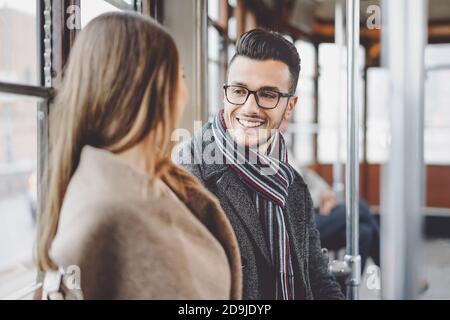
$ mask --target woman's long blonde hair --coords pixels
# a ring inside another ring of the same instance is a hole
[[[49,256],[49,251],[57,230],[62,203],[70,180],[78,165],[83,147],[87,145],[108,150],[114,153],[119,153],[145,141],[146,151],[153,155],[146,164],[149,177],[163,179],[184,202],[187,188],[199,186],[196,180],[173,164],[169,158],[173,146],[169,136],[177,125],[176,121],[179,117],[176,107],[179,65],[178,51],[172,37],[156,22],[150,18],[132,13],[117,12],[104,14],[96,18],[87,25],[80,34],[72,50],[61,87],[57,90],[57,94],[50,121],[50,133],[51,145],[50,162],[47,167],[49,180],[45,205],[40,219],[37,248],[37,259],[40,270],[54,270],[56,266]]]

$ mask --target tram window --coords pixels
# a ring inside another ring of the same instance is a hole
[[[234,44],[230,44],[228,47],[228,57],[231,57],[229,58],[233,57],[236,51],[236,48]]]
[[[81,23],[82,27],[86,26],[91,20],[100,15],[106,12],[115,11],[119,11],[119,8],[104,0],[81,0]],[[127,1],[118,1],[118,3],[123,3],[121,7],[125,8],[128,7],[131,9],[133,8],[132,1],[131,0]]]
[[[227,26],[221,25],[221,4],[219,0],[209,0],[208,3],[208,64],[208,107],[209,121],[213,117],[222,106],[223,96],[223,91],[222,87],[226,80],[228,62],[235,52],[235,45],[232,40],[235,38],[236,30],[236,21],[234,17],[229,17]],[[231,6],[237,5],[232,0],[227,3]],[[227,34],[223,34],[226,30]]]
[[[337,128],[340,120],[341,126],[341,145],[340,152],[341,160],[345,162],[346,156],[346,118],[347,114],[345,96],[346,98],[346,87],[345,64],[341,64],[341,71],[339,71],[339,59],[338,48],[335,44],[329,43],[323,43],[319,45],[319,108],[318,121],[319,125],[318,132],[318,159],[320,163],[332,163],[336,160],[337,150]],[[360,123],[360,129],[362,127],[364,116],[363,112],[364,92],[364,82],[362,78],[362,72],[364,65],[365,49],[360,45],[359,57],[360,65],[359,67],[361,80],[359,89],[360,97],[359,105],[360,109],[359,115]],[[360,162],[364,153],[363,136],[363,130],[361,129],[359,133],[360,143]],[[345,48],[341,60],[345,62]],[[339,112],[339,100],[341,98],[341,109]]]
[[[314,46],[309,42],[298,40],[295,44],[300,55],[301,59],[301,71],[296,93],[299,97],[298,105],[295,110],[293,118],[289,127],[289,131],[292,135],[293,139],[293,150],[296,161],[302,165],[307,165],[313,163],[313,136],[316,130],[316,125],[314,122],[314,87],[315,67],[316,59]]]
[[[222,96],[223,95],[220,84],[221,82],[219,77],[221,65],[218,61],[209,60],[208,65],[208,93],[209,117],[215,115],[221,106]]]
[[[36,72],[37,66],[36,28],[36,0],[23,0],[19,1],[5,0],[0,0],[0,81],[36,85],[38,80]]]
[[[390,133],[389,108],[388,103],[388,87],[389,81],[387,72],[381,68],[369,68],[367,71],[367,133],[367,159],[368,163],[383,163],[388,160]]]
[[[425,104],[424,155],[426,164],[450,164],[450,148],[442,148],[450,143],[450,111],[448,108],[450,98],[450,90],[448,86],[450,82],[450,45],[446,44],[432,45],[427,46],[425,52],[426,77],[425,84]],[[368,87],[368,94],[367,141],[368,147],[367,159],[369,163],[384,163],[388,158],[390,129],[389,128],[390,116],[388,98],[388,81],[387,74],[380,68],[370,68],[367,75]]]
[[[222,99],[222,94],[221,85],[224,81],[224,79],[220,79],[220,68],[226,69],[225,63],[220,60],[220,53],[221,37],[217,29],[213,25],[209,24],[208,27],[208,108],[210,117],[216,113],[220,106],[220,102]],[[212,20],[217,21],[219,14],[219,4],[217,0],[208,2],[208,17]]]
[[[449,107],[450,103],[450,44],[433,45],[426,46],[425,55],[426,74],[425,91],[425,161],[429,164],[450,164],[450,148],[442,146],[449,146],[450,142],[450,111]]]
[[[11,273],[28,269],[23,266],[31,263],[35,237],[35,225],[37,198],[37,181],[36,176],[37,154],[37,104],[40,99],[12,95],[0,93],[0,222],[0,296],[5,296],[34,281],[35,273],[31,270],[24,273],[20,271],[20,278],[11,277]]]
[[[228,24],[228,33],[229,37],[235,39],[237,35],[237,24],[236,17],[232,16],[233,17],[230,17]]]
[[[208,0],[208,17],[213,20],[216,20],[216,22],[219,18],[219,0]]]

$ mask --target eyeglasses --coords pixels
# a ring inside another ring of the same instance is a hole
[[[282,93],[274,90],[266,89],[262,88],[255,91],[250,90],[244,86],[236,85],[224,85],[223,88],[225,92],[225,96],[228,102],[235,105],[244,105],[248,99],[251,94],[253,94],[255,98],[256,102],[258,106],[264,109],[272,109],[276,108],[282,96],[283,97],[291,97],[294,95],[287,93]]]

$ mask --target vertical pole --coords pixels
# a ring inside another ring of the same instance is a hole
[[[38,55],[37,59],[38,63],[38,83],[42,86],[49,88],[53,88],[53,70],[54,66],[53,59],[53,13],[51,0],[36,0],[37,15],[37,31],[36,36],[38,40]],[[37,177],[39,182],[37,186],[37,194],[36,219],[39,221],[46,202],[49,178],[49,172],[47,169],[49,164],[50,142],[49,117],[50,107],[49,98],[39,102],[37,108],[37,144],[38,148],[37,165]],[[42,283],[44,276],[44,272],[38,270],[36,277],[36,283]]]
[[[391,118],[391,139],[389,163],[383,168],[381,201],[382,217],[381,233],[382,239],[381,247],[382,259],[382,294],[384,299],[416,299],[418,292],[418,263],[421,241],[421,228],[424,199],[424,155],[423,151],[424,117],[424,50],[426,41],[427,21],[427,0],[408,0],[382,1],[383,24],[382,34],[383,48],[383,65],[388,69]]]
[[[343,74],[343,68],[345,65],[343,57],[344,57],[343,51],[345,44],[344,5],[344,0],[337,0],[335,4],[335,42],[338,51],[339,71],[337,84],[338,90],[337,112],[338,116],[337,121],[336,146],[336,158],[333,167],[333,189],[338,203],[343,203],[344,201],[343,165],[341,159],[342,136],[341,132],[342,126],[342,119],[341,115],[343,110],[342,105],[343,100],[341,92],[343,87],[342,84],[344,80],[342,76]]]
[[[51,0],[37,0],[37,18],[38,29],[37,34],[39,50],[38,61],[39,70],[38,75],[40,85],[49,88],[53,87],[54,75],[53,71],[54,67],[53,56],[53,12]],[[49,123],[50,101],[47,99],[38,103],[37,118],[37,143],[38,147],[37,170],[38,181],[40,181],[37,188],[38,194],[37,218],[38,220],[43,210],[48,188],[49,173],[46,169],[49,163],[50,134],[49,127]]]
[[[314,72],[314,87],[313,118],[313,122],[315,126],[315,130],[313,132],[313,163],[318,166],[318,145],[319,125],[318,121],[319,117],[319,79],[320,75],[319,56],[319,44],[316,42],[314,42],[315,65]]]
[[[358,186],[359,182],[359,105],[358,90],[359,86],[357,85],[359,66],[358,60],[359,38],[359,20],[360,22],[359,0],[347,0],[346,16],[347,34],[347,152],[346,175],[346,228],[347,234],[346,245],[346,253],[345,260],[351,268],[351,272],[347,279],[347,299],[351,300],[355,300],[359,299],[359,288],[361,273],[361,258],[359,255],[359,214],[358,210],[359,192]]]

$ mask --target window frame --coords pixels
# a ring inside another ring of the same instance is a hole
[[[37,204],[37,220],[42,211],[45,200],[48,180],[44,169],[49,159],[50,114],[52,107],[52,102],[55,95],[55,88],[61,83],[64,67],[68,59],[70,51],[80,30],[66,28],[67,10],[69,6],[75,5],[81,8],[81,0],[36,0],[36,20],[37,30],[36,34],[37,76],[37,85],[28,85],[0,80],[0,93],[6,93],[26,97],[43,98],[37,104],[37,187],[38,191]],[[133,0],[131,5],[123,0],[103,0],[122,10],[132,10],[143,14],[152,16],[161,21],[162,15],[162,0]],[[38,271],[37,278],[38,283],[43,280],[43,274]]]

